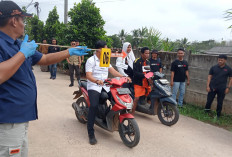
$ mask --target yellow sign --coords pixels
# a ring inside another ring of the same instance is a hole
[[[111,49],[107,48],[102,48],[100,59],[100,67],[109,67],[110,65],[111,51]]]

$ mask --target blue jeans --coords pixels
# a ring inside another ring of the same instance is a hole
[[[178,104],[179,106],[183,106],[183,102],[185,91],[185,82],[174,82],[172,96],[173,99],[176,100],[176,97],[179,89],[179,93]]]
[[[52,78],[56,78],[57,64],[53,64],[49,65],[49,66],[51,77]]]

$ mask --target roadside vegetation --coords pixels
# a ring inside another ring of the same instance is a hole
[[[224,114],[222,114],[220,118],[218,120],[215,118],[216,114],[216,111],[212,111],[211,113],[207,114],[204,112],[204,108],[196,105],[190,104],[185,104],[183,108],[179,108],[180,115],[181,114],[190,117],[203,122],[208,123],[212,125],[217,126],[223,128],[232,132],[232,115]]]

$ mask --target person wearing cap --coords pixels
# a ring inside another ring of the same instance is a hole
[[[71,84],[68,86],[70,87],[74,86],[74,72],[75,70],[75,75],[77,79],[77,83],[80,79],[80,73],[81,61],[81,57],[79,56],[70,56],[70,57],[66,59],[68,63],[69,71],[70,78]],[[71,47],[76,47],[76,42],[77,41],[73,40],[71,42]]]
[[[216,108],[217,116],[214,118],[218,119],[220,117],[224,99],[226,94],[228,94],[230,89],[232,85],[232,70],[227,64],[226,66],[227,56],[225,55],[219,55],[218,60],[218,64],[211,67],[209,72],[207,84],[207,88],[206,89],[208,93],[207,100],[205,108],[205,112],[208,113],[211,111],[211,106],[214,99],[217,94],[217,110]],[[229,77],[229,83],[227,86],[227,81]]]
[[[151,72],[158,72],[162,73],[162,64],[160,58],[158,58],[158,50],[152,50],[151,56],[150,60],[149,58],[150,64]]]
[[[35,50],[38,46],[33,39],[30,43],[29,43],[27,34],[22,42],[18,38],[24,35],[24,25],[23,21],[24,17],[30,17],[31,15],[23,12],[19,6],[12,1],[1,1],[0,4],[0,157],[6,157],[11,156],[26,157],[28,153],[27,140],[28,125],[30,121],[38,119],[37,108],[37,90],[35,77],[32,71],[32,65],[38,64],[41,65],[47,65],[59,62],[73,55],[78,55],[82,56],[87,54],[88,49],[81,49],[71,48],[67,50],[52,54],[43,55],[43,54]]]
[[[185,91],[185,87],[186,83],[185,82],[187,77],[187,85],[191,84],[190,83],[188,67],[188,63],[185,59],[184,61],[185,50],[180,48],[177,52],[177,58],[176,60],[172,62],[171,67],[171,75],[170,84],[173,88],[172,89],[172,97],[175,101],[178,91],[179,91],[178,105],[179,107],[183,107],[183,102]]]

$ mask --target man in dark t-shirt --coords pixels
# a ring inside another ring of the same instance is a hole
[[[157,50],[153,50],[151,54],[151,58],[149,59],[150,63],[151,72],[158,72],[162,73],[162,64],[160,60],[160,58],[158,58],[158,51]]]
[[[181,108],[183,105],[183,100],[185,92],[185,81],[187,76],[187,85],[191,84],[190,83],[189,79],[188,64],[183,58],[184,58],[185,51],[182,49],[178,49],[177,56],[178,57],[173,63],[172,61],[171,68],[171,83],[170,83],[173,88],[172,96],[174,100],[176,100],[176,96],[178,92],[178,90],[180,91],[179,93],[178,104]]]
[[[57,64],[56,62],[55,64],[53,64],[49,65],[50,75],[50,79],[54,79],[52,80],[56,79]],[[53,46],[49,46],[48,51],[48,53],[55,53],[60,51],[60,47]],[[57,40],[56,39],[52,39],[52,45],[57,45]]]
[[[206,89],[208,93],[206,107],[205,105],[205,110],[206,112],[210,112],[211,105],[216,95],[217,95],[217,107],[216,112],[217,110],[217,117],[215,118],[219,118],[221,114],[222,107],[225,94],[229,93],[229,91],[232,85],[232,69],[228,66],[226,64],[227,56],[225,55],[219,55],[218,60],[218,64],[212,67],[211,68],[209,72],[207,84],[207,89]],[[228,86],[227,85],[227,81],[229,77],[229,81],[230,79]]]

